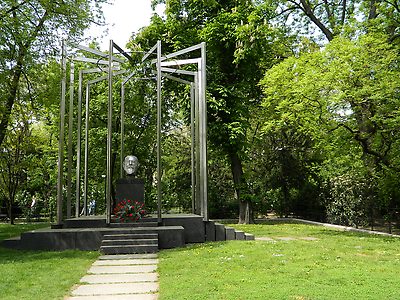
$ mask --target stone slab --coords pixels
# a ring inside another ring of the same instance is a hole
[[[244,232],[239,230],[235,230],[235,239],[238,240],[245,240],[245,234]]]
[[[185,239],[186,231],[188,230],[185,230],[184,226],[162,226],[156,228],[156,232],[158,233],[158,245],[159,249],[169,249],[179,247],[181,248],[185,246],[185,242],[189,242]],[[202,226],[203,228],[203,243],[204,241],[204,226]]]
[[[19,250],[21,249],[20,244],[21,238],[19,235],[18,237],[8,238],[10,239],[5,239],[1,242],[1,246],[8,249]]]
[[[154,258],[158,257],[157,256],[157,254],[127,254],[123,255],[103,255],[98,258],[100,260],[114,260],[129,259]]]
[[[290,241],[295,240],[295,238],[289,237],[275,237],[276,239],[284,241]]]
[[[132,178],[128,177],[130,178],[124,178],[116,179],[116,203],[118,204],[124,200],[131,200],[136,201],[142,203],[144,203],[144,179],[138,178]]]
[[[84,296],[72,297],[66,298],[69,300],[157,300],[158,298],[158,293],[155,293],[151,294],[139,294],[119,295],[108,295],[88,296]]]
[[[256,237],[255,240],[264,241],[274,241],[274,239],[267,237]]]
[[[137,273],[135,274],[113,274],[91,275],[86,275],[79,281],[85,283],[97,284],[108,283],[125,283],[132,282],[130,283],[137,282],[150,282],[154,281],[154,282],[158,280],[158,273]]]
[[[101,266],[114,265],[112,266],[121,265],[141,265],[156,264],[158,263],[158,259],[126,259],[114,260],[106,260],[102,259],[104,260],[98,260],[93,263],[93,266]]]
[[[66,229],[67,228],[101,228],[106,227],[106,219],[102,216],[82,216],[78,218],[74,218],[63,220],[63,224],[62,228]],[[57,228],[52,228],[55,229]]]
[[[36,251],[46,250],[53,251],[76,250],[76,231],[72,229],[54,229],[44,228],[27,232],[21,233],[21,248],[24,249]],[[39,241],[36,237],[40,236]]]
[[[224,241],[226,240],[225,231],[225,226],[223,224],[215,223],[216,239],[216,241]]]
[[[252,234],[247,233],[245,232],[244,236],[245,234],[245,240],[247,241],[251,240],[255,240],[255,236]]]
[[[164,214],[162,217],[162,222],[163,226],[182,226],[184,229],[184,243],[201,243],[205,242],[205,227],[203,217],[197,215],[191,214],[169,214],[171,215]],[[159,248],[163,248],[160,245],[161,244],[160,237],[160,232],[159,232]],[[184,246],[177,246],[179,247],[185,247]]]
[[[141,265],[139,266],[92,266],[88,271],[88,273],[97,274],[109,274],[128,273],[144,273],[153,272],[157,269],[157,265]]]
[[[319,240],[319,238],[311,237],[299,237],[299,239],[304,240],[311,240],[312,241]]]
[[[125,283],[103,284],[94,284],[82,285],[72,292],[73,296],[83,295],[81,296],[94,295],[106,295],[129,294],[134,294],[147,293],[154,292],[158,290],[158,283],[152,283],[145,282],[147,283]]]
[[[100,230],[83,229],[76,232],[76,248],[80,250],[81,251],[91,251],[99,249],[103,239],[103,235]]]
[[[215,241],[216,239],[215,222],[211,221],[207,221],[209,222],[203,222],[205,223],[206,237],[206,241]]]
[[[235,233],[235,229],[231,227],[225,227],[225,232],[226,240],[235,240],[236,238]]]

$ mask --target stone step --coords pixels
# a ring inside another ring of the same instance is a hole
[[[131,228],[126,227],[128,228],[109,228],[105,234],[108,235],[112,235],[131,234],[143,234],[147,235],[148,234],[157,234],[156,228],[152,227],[138,227],[134,228],[130,227]]]
[[[110,228],[131,228],[150,227],[157,227],[159,223],[155,222],[128,222],[124,223],[120,222],[122,223],[110,223]]]
[[[154,218],[151,217],[147,218],[143,218],[136,222],[137,223],[154,222],[158,222],[157,218]],[[124,222],[119,219],[117,219],[111,218],[111,223],[126,223]]]
[[[119,245],[101,246],[100,249],[100,253],[103,254],[122,254],[143,253],[154,253],[158,251],[158,243],[155,245]]]
[[[253,234],[245,233],[245,240],[255,240],[255,236]]]
[[[104,239],[102,242],[102,246],[106,246],[117,245],[115,246],[122,245],[157,245],[158,247],[158,239],[114,239],[110,240]]]
[[[132,234],[113,234],[105,235],[103,236],[103,240],[111,240],[130,239],[156,239],[158,238],[158,234],[156,233],[134,233]]]

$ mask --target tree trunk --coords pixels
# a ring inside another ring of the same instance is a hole
[[[288,210],[289,196],[289,192],[287,187],[286,178],[284,177],[283,176],[282,183],[283,200],[281,212],[281,217],[285,216],[287,219],[288,215]]]
[[[9,204],[7,208],[8,208],[8,216],[10,221],[10,225],[14,225],[14,219],[12,211],[13,205],[12,201],[10,200]]]
[[[281,214],[280,212],[281,217],[286,216],[284,217],[288,217],[288,210],[289,196],[289,192],[288,187],[287,180],[284,167],[283,166],[283,161],[281,161],[281,184],[283,196],[283,200],[281,206]]]
[[[5,137],[11,114],[17,94],[18,89],[19,85],[19,81],[22,73],[22,67],[20,63],[19,62],[15,68],[15,71],[11,82],[11,86],[5,107],[4,106],[4,111],[0,118],[0,146],[1,146]]]
[[[242,163],[236,151],[235,153],[230,155],[231,165],[231,170],[233,178],[234,183],[234,187],[237,195],[239,207],[239,224],[254,224],[254,220],[252,204],[250,197],[246,196],[250,193],[247,188],[246,182],[243,176],[243,172]]]

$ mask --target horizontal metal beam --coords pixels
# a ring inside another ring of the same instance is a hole
[[[164,60],[172,58],[183,54],[197,50],[202,48],[202,43],[201,43],[188,48],[186,48],[182,50],[166,55],[161,59]]]
[[[133,74],[134,76],[136,72],[134,71],[126,77],[122,83],[122,85],[125,85],[127,81],[131,80],[129,79],[138,80],[146,80],[155,79],[158,77],[133,77]]]
[[[199,58],[195,58],[197,59],[191,59],[179,60],[167,61],[161,62],[161,66],[163,67],[172,66],[176,66],[190,64],[197,64],[202,60]]]
[[[95,83],[108,79],[108,73],[107,75],[97,78],[87,82],[87,85],[91,85],[91,84]]]
[[[186,85],[190,85],[194,82],[192,82],[178,78],[171,75],[168,75],[164,73],[162,73],[162,76],[175,81],[186,84]]]
[[[98,73],[103,72],[109,72],[109,68],[108,67],[106,68],[99,68],[87,69],[81,70],[79,71],[83,73],[82,74]],[[119,71],[120,69],[119,65],[118,67],[114,67],[113,66],[112,71]]]
[[[189,75],[193,76],[198,72],[183,70],[171,68],[163,68],[162,66],[161,71],[163,72],[179,74]]]
[[[73,60],[76,61],[92,63],[108,65],[109,63],[108,61],[96,59],[83,57],[78,56],[80,57],[74,57]],[[114,62],[113,65],[115,66],[119,66],[119,62]]]
[[[100,51],[84,46],[80,45],[70,44],[70,45],[79,49],[93,54],[98,55],[102,57],[108,57],[109,55]],[[119,62],[124,63],[124,60],[120,58],[112,56],[112,60],[115,61]]]
[[[99,82],[103,80],[108,79],[109,75],[107,73],[107,75],[97,78],[87,82],[88,85]],[[114,73],[113,72],[113,76],[117,76],[125,73],[127,71],[125,70],[121,70],[121,71]]]
[[[119,71],[112,74],[114,76],[118,76],[123,74],[127,72],[128,71],[124,69],[124,70]]]

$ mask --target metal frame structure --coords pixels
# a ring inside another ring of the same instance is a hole
[[[191,128],[192,144],[191,148],[192,156],[192,207],[193,213],[201,214],[204,220],[208,222],[207,173],[206,105],[206,52],[204,43],[163,56],[161,52],[161,44],[159,40],[155,46],[143,56],[142,63],[149,59],[150,55],[157,55],[156,59],[151,60],[150,64],[156,66],[155,77],[134,77],[135,71],[123,79],[121,91],[121,163],[124,155],[124,86],[130,80],[156,79],[157,87],[157,198],[157,208],[158,222],[161,223],[161,177],[162,173],[161,158],[161,132],[162,100],[161,95],[163,78],[168,78],[191,86]],[[75,48],[101,57],[97,59],[82,57],[71,57],[69,120],[68,157],[67,218],[71,218],[72,160],[72,152],[74,77],[74,61],[78,61],[96,64],[98,68],[79,70],[78,105],[78,123],[76,177],[76,209],[75,216],[79,217],[80,199],[81,140],[82,118],[82,92],[83,74],[106,72],[107,75],[86,82],[86,125],[85,129],[84,214],[87,215],[88,159],[88,145],[90,85],[108,79],[107,163],[106,188],[106,204],[107,208],[106,219],[108,225],[111,221],[111,188],[112,184],[111,171],[111,150],[113,97],[113,77],[126,73],[126,70],[120,70],[119,63],[124,63],[123,59],[114,56],[114,49],[131,61],[131,56],[111,40],[108,54],[80,45],[70,45]],[[64,147],[66,80],[66,63],[67,59],[66,44],[62,45],[62,68],[60,114],[59,156],[58,167],[57,212],[57,224],[61,226],[63,215],[62,210],[63,198],[62,193],[64,188],[63,175]],[[192,52],[200,49],[201,54],[199,58],[178,60],[173,58]],[[187,64],[197,64],[197,71],[187,71],[175,68]],[[190,82],[175,76],[180,74],[193,76],[194,80]],[[108,67],[99,67],[104,64]],[[120,176],[123,176],[122,167]]]

